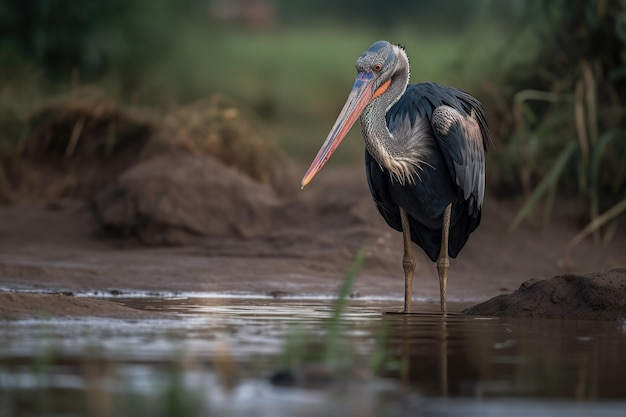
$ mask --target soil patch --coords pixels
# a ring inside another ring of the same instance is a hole
[[[11,320],[35,317],[37,318],[58,317],[100,317],[130,319],[145,319],[162,317],[157,313],[139,310],[124,306],[114,302],[102,300],[75,297],[71,295],[59,294],[44,294],[26,293],[0,292],[0,320]]]

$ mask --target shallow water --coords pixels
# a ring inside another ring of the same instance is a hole
[[[115,298],[118,303],[161,312],[163,318],[137,321],[101,319],[35,319],[0,323],[0,416],[305,416],[443,415],[448,416],[532,415],[537,416],[623,416],[626,412],[626,321],[600,322],[483,318],[450,314],[442,319],[435,305],[417,304],[413,315],[386,314],[400,308],[401,300],[350,300],[341,322],[330,320],[335,303],[329,299],[204,298],[203,297]],[[454,303],[449,310],[458,312],[466,306]],[[329,331],[337,330],[338,337],[328,339]]]

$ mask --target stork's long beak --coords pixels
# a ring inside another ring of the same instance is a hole
[[[359,72],[356,77],[354,84],[345,104],[329,134],[302,180],[301,185],[304,188],[322,168],[329,159],[367,105],[371,102],[374,96],[373,86],[375,77],[373,73],[369,72]]]

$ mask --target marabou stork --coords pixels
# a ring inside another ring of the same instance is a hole
[[[403,267],[405,275],[404,313],[409,313],[411,308],[412,281],[415,265],[411,248],[411,241],[420,246],[437,266],[440,284],[441,313],[446,313],[446,288],[449,257],[456,257],[465,244],[469,236],[479,225],[485,188],[485,153],[491,142],[482,106],[479,101],[464,91],[432,83],[419,83],[408,86],[409,64],[404,47],[384,41],[376,41],[356,61],[357,76],[347,100],[328,136],[302,180],[302,187],[306,186],[325,164],[359,116],[365,144],[365,164],[367,181],[378,210],[390,227],[403,232],[404,246]]]

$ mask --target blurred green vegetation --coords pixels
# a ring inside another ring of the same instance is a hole
[[[21,2],[17,0],[6,0],[0,11],[0,25],[3,41],[0,51],[0,88],[1,132],[16,132],[30,113],[50,96],[92,84],[128,104],[146,107],[157,113],[214,93],[225,93],[250,106],[272,130],[285,150],[308,159],[327,132],[351,85],[356,57],[376,39],[387,39],[405,44],[412,61],[414,80],[429,80],[461,86],[469,90],[492,77],[483,63],[497,53],[511,40],[512,7],[492,6],[498,2],[482,1],[470,6],[461,1],[448,1],[439,6],[417,6],[410,2],[399,2],[393,18],[388,12],[379,16],[380,6],[373,2],[337,4],[333,2],[275,2],[275,23],[256,23],[252,17],[219,18],[223,15],[197,0],[152,2],[145,0],[77,3],[69,0]],[[362,158],[360,137],[356,131],[334,159],[359,162]],[[212,1],[209,5],[233,4],[246,3]],[[504,65],[488,66],[491,74]],[[409,19],[402,11],[406,9],[415,15]],[[505,22],[494,18],[494,13],[505,17]]]
[[[584,1],[559,1],[533,3],[529,10],[541,44],[532,63],[508,75],[507,82],[514,87],[512,114],[513,118],[503,152],[496,169],[503,175],[500,185],[506,184],[513,190],[521,189],[529,198],[512,223],[511,230],[528,217],[543,203],[544,219],[550,219],[556,195],[569,197],[585,208],[587,214],[582,219],[588,223],[584,234],[593,233],[598,240],[610,241],[618,225],[617,221],[626,208],[626,108],[626,0]],[[580,234],[570,244],[580,241]]]
[[[533,217],[533,213],[543,203],[548,219],[555,195],[574,198],[586,207],[586,219],[592,221],[626,197],[624,101],[626,93],[626,0],[574,1],[475,1],[447,0],[435,3],[397,1],[385,8],[375,1],[320,2],[275,0],[204,1],[196,0],[130,1],[4,0],[0,6],[0,149],[10,150],[28,135],[30,117],[52,97],[89,86],[101,90],[125,106],[159,117],[194,100],[218,93],[233,97],[256,113],[271,134],[288,153],[300,159],[309,160],[326,135],[352,83],[355,58],[377,38],[405,44],[412,66],[412,81],[433,81],[456,86],[472,93],[484,103],[496,146],[489,156],[489,185],[498,197],[525,195],[528,202],[512,226]],[[332,160],[353,163],[361,162],[363,145],[356,128]]]

